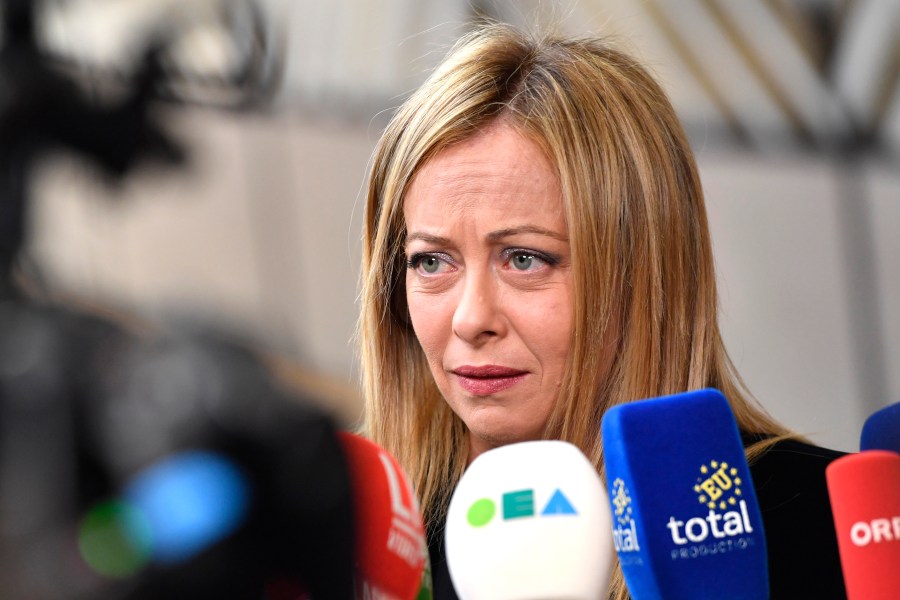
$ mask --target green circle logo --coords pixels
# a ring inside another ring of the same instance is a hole
[[[491,521],[496,511],[496,505],[491,499],[483,498],[474,502],[470,507],[467,513],[467,519],[470,525],[474,527],[482,527]]]

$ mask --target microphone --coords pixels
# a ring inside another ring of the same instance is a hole
[[[886,450],[900,453],[900,402],[888,406],[874,413],[865,421],[861,434],[860,451],[875,450]]]
[[[412,600],[417,597],[423,584],[427,555],[427,546],[422,519],[414,491],[407,477],[394,457],[373,442],[343,430],[338,436],[348,462],[357,534],[355,546],[355,595],[356,599]]]
[[[882,450],[868,450],[863,452],[844,456],[831,463],[826,469],[826,478],[838,540],[838,545],[847,593],[849,600],[896,600],[900,584],[900,473],[900,454]]]
[[[606,595],[614,558],[610,535],[610,513],[603,484],[592,465],[576,446],[563,441],[532,441],[506,445],[483,453],[470,464],[460,481],[450,501],[446,525],[446,556],[450,577],[461,600],[530,600],[557,598],[595,600]]]
[[[618,405],[606,411],[601,421],[607,484],[611,494],[614,542],[628,589],[634,600],[768,599],[769,591],[766,544],[760,511],[736,422],[725,396],[712,388]]]

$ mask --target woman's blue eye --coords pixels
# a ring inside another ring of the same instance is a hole
[[[423,254],[415,254],[409,258],[407,262],[408,268],[412,269],[426,275],[432,275],[442,273],[448,266],[448,260],[432,254]]]
[[[510,249],[503,252],[506,265],[513,270],[523,272],[528,272],[542,269],[548,266],[555,266],[559,262],[556,257],[539,252],[526,249]]]
[[[513,254],[510,260],[510,264],[514,269],[521,270],[527,270],[531,268],[536,258],[534,255],[523,253]]]
[[[440,260],[433,256],[423,256],[419,261],[419,266],[425,273],[432,274],[436,273],[440,268]]]

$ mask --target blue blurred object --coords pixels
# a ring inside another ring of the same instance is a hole
[[[860,451],[873,450],[886,450],[900,453],[900,402],[888,406],[870,415],[864,424],[861,434]]]
[[[247,516],[250,499],[250,490],[247,480],[236,466],[224,456],[206,451],[188,451],[167,457],[138,475],[125,489],[123,497],[146,518],[150,528],[142,528],[139,534],[145,531],[149,534],[148,544],[152,558],[163,564],[182,563],[200,551],[233,533]]]

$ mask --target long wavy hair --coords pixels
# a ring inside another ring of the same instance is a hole
[[[398,109],[383,134],[373,156],[365,214],[359,335],[366,409],[365,434],[396,456],[415,484],[430,533],[442,525],[451,493],[466,467],[468,440],[466,428],[439,394],[409,320],[405,296],[405,225],[402,211],[405,193],[422,165],[443,150],[501,118],[540,146],[558,173],[571,247],[574,294],[574,322],[567,372],[543,436],[575,443],[603,473],[600,419],[608,407],[641,399],[707,387],[719,388],[728,399],[742,431],[776,437],[790,434],[750,398],[725,351],[717,321],[717,298],[712,249],[699,176],[687,138],[665,93],[641,65],[602,40],[531,35],[504,24],[485,24],[460,39],[427,81]],[[610,597],[628,598],[620,570],[612,585]]]

